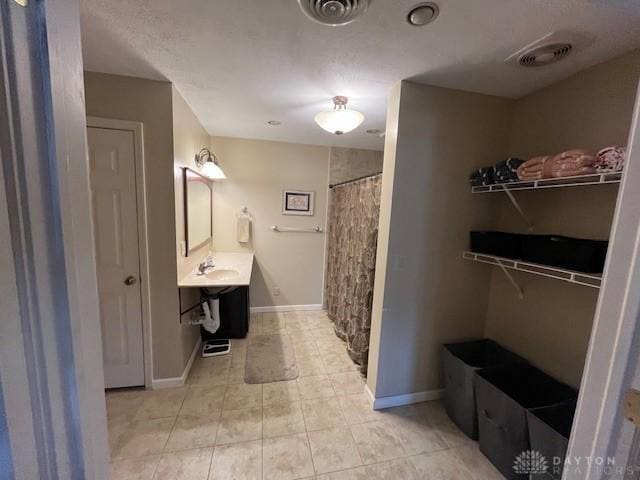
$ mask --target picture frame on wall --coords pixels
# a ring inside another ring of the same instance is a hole
[[[283,190],[283,196],[282,215],[295,215],[314,216],[314,202],[315,192],[310,191],[288,190]]]

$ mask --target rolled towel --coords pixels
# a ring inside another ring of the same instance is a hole
[[[517,169],[525,162],[517,158],[511,157],[496,164],[494,168],[495,172],[495,179],[496,183],[504,183],[517,181],[518,179]]]
[[[529,181],[538,180],[542,178],[544,168],[546,163],[549,158],[548,156],[541,156],[537,157],[534,157],[526,161],[517,168],[517,174],[518,178],[522,181]]]
[[[476,170],[470,175],[469,179],[471,186],[481,186],[490,185],[494,183],[494,167],[484,167]]]
[[[569,150],[550,158],[545,164],[543,171],[543,178],[556,178],[585,175],[595,173],[594,163],[596,158],[588,150],[580,149]]]
[[[613,147],[608,147],[601,150],[597,153],[594,163],[595,168],[598,173],[602,173],[622,171],[624,167],[626,152],[626,148],[619,146],[611,146]]]

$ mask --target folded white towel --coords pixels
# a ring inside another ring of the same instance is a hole
[[[247,215],[239,215],[237,218],[237,241],[240,243],[248,243],[250,239],[251,221],[251,217]]]

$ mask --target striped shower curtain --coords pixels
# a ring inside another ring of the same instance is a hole
[[[368,356],[377,242],[380,204],[381,174],[333,187],[330,196],[330,204],[328,242],[328,263],[325,289],[328,314],[335,327],[336,334],[346,342],[349,355],[359,365],[362,372],[366,374]]]

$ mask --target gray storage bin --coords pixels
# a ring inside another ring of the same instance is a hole
[[[548,465],[548,469],[545,475],[533,475],[532,479],[539,480],[550,479],[561,480],[567,450],[577,402],[572,401],[564,404],[530,410],[527,415],[531,451],[539,452],[546,460]]]
[[[447,413],[454,423],[470,438],[477,440],[478,436],[478,428],[476,402],[474,387],[475,370],[484,368],[515,364],[526,364],[526,360],[510,352],[492,340],[485,339],[476,341],[444,345],[443,352],[443,359],[445,383],[445,405]]]
[[[532,366],[511,366],[476,371],[476,386],[480,450],[508,480],[528,480],[530,475],[518,473],[514,467],[514,463],[519,455],[530,450],[530,443],[527,420],[527,410],[566,403],[577,399],[577,394],[572,388],[557,381]]]

